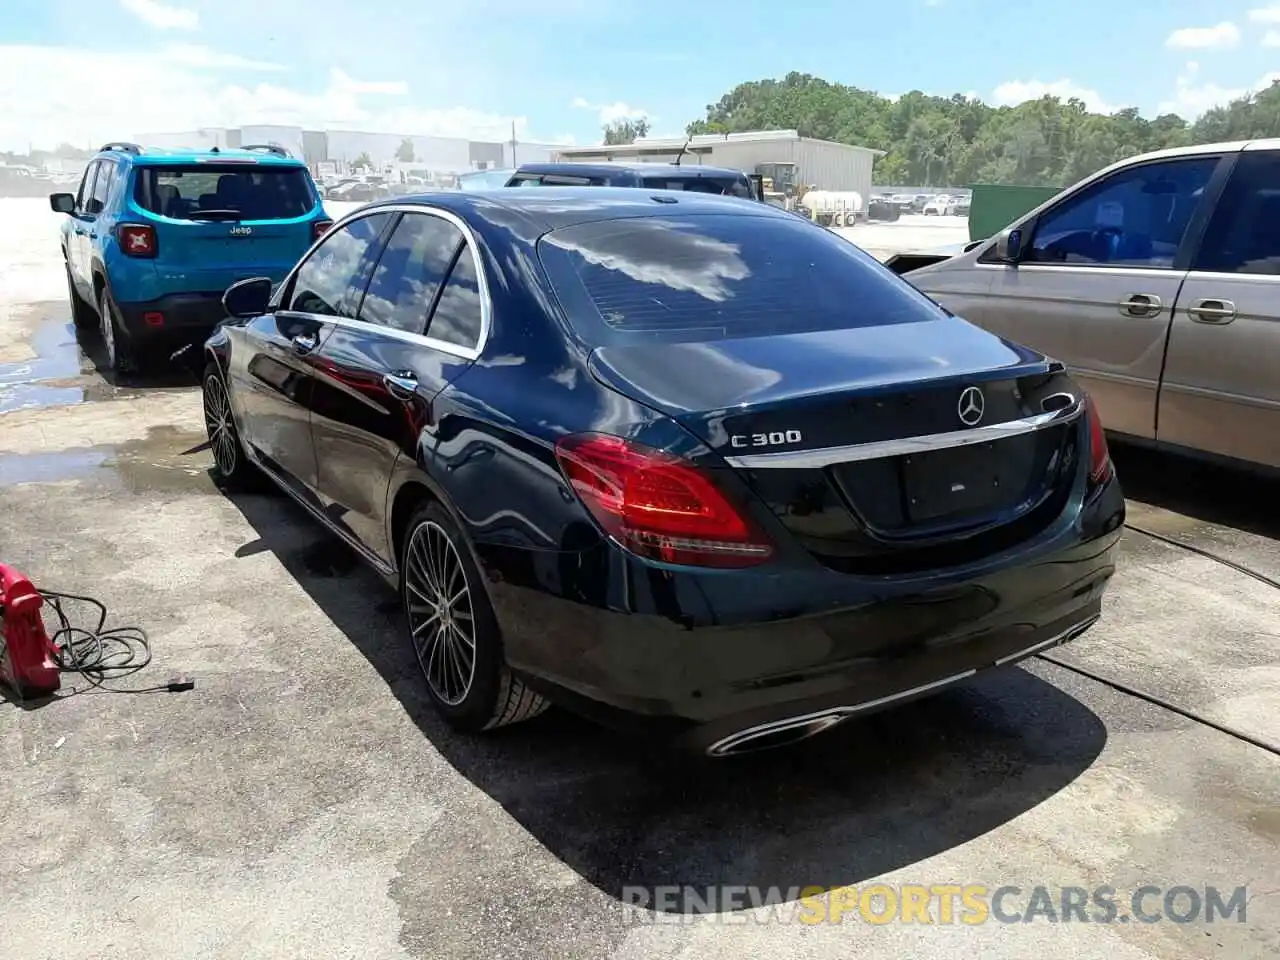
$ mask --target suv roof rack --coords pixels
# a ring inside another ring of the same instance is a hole
[[[286,158],[291,157],[291,154],[284,148],[276,144],[251,144],[244,145],[240,148],[247,151],[259,150],[268,152],[274,155]]]
[[[106,152],[110,151],[123,152],[138,155],[142,153],[142,147],[135,143],[124,141],[113,141],[105,144],[101,147],[99,152]]]

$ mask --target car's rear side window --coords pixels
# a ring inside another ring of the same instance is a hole
[[[644,185],[654,189],[665,189],[733,196],[748,199],[753,199],[750,183],[744,178],[714,177],[705,176],[699,177],[657,177],[645,176]]]
[[[135,201],[145,210],[168,218],[198,220],[204,215],[219,219],[260,220],[292,219],[304,216],[314,208],[315,200],[309,174],[304,168],[251,164],[183,164],[170,166],[146,166],[138,168],[134,191]]]
[[[551,231],[540,240],[540,255],[565,310],[580,337],[594,345],[642,337],[675,342],[820,331],[933,320],[945,315],[934,303],[867,254],[834,233],[792,216],[715,215],[652,217],[584,223]]]

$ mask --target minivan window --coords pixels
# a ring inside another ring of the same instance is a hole
[[[1219,200],[1202,240],[1192,270],[1202,271],[1264,275],[1280,274],[1280,153],[1269,151],[1250,152],[1241,155]]]
[[[811,332],[934,320],[946,316],[937,305],[851,243],[833,233],[793,216],[711,215],[682,218],[651,217],[585,223],[554,230],[539,241],[540,256],[576,332],[591,344],[646,337],[663,341],[708,341],[725,338]]]
[[[1214,155],[1157,162],[1120,170],[1063,201],[1040,218],[1026,256],[1026,262],[1039,263],[1153,267],[1170,268],[1194,211],[1202,201],[1205,188],[1220,159]]]
[[[406,213],[398,223],[379,258],[359,313],[359,320],[416,334],[424,333],[428,312],[458,250],[464,239],[462,233],[455,225],[440,217],[424,214]]]
[[[197,220],[207,217],[212,219],[263,220],[293,219],[305,216],[312,211],[315,201],[309,174],[304,168],[250,164],[187,164],[170,166],[146,166],[138,168],[134,200],[145,210],[167,218]]]

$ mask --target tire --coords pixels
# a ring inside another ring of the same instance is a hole
[[[459,526],[439,503],[430,502],[416,510],[404,533],[400,561],[400,590],[408,623],[409,639],[419,663],[433,707],[452,728],[473,734],[531,719],[548,709],[549,702],[529,688],[505,663],[499,627],[478,566]]]
[[[68,292],[74,326],[79,329],[93,329],[97,324],[98,318],[94,312],[94,308],[81,297],[75,286],[70,270],[69,265],[64,262]]]
[[[203,408],[206,428],[214,461],[213,474],[215,482],[225,487],[240,489],[256,489],[259,477],[257,469],[246,457],[231,408],[229,395],[221,369],[211,361],[205,368],[202,378]]]
[[[98,305],[99,327],[106,357],[108,368],[115,373],[130,373],[139,371],[132,343],[123,333],[117,318],[117,312],[109,291],[105,287],[99,292]]]

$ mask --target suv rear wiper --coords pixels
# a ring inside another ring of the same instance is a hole
[[[204,209],[193,211],[188,215],[188,219],[193,220],[216,221],[220,222],[229,221],[237,221],[243,218],[242,211],[231,209]]]

